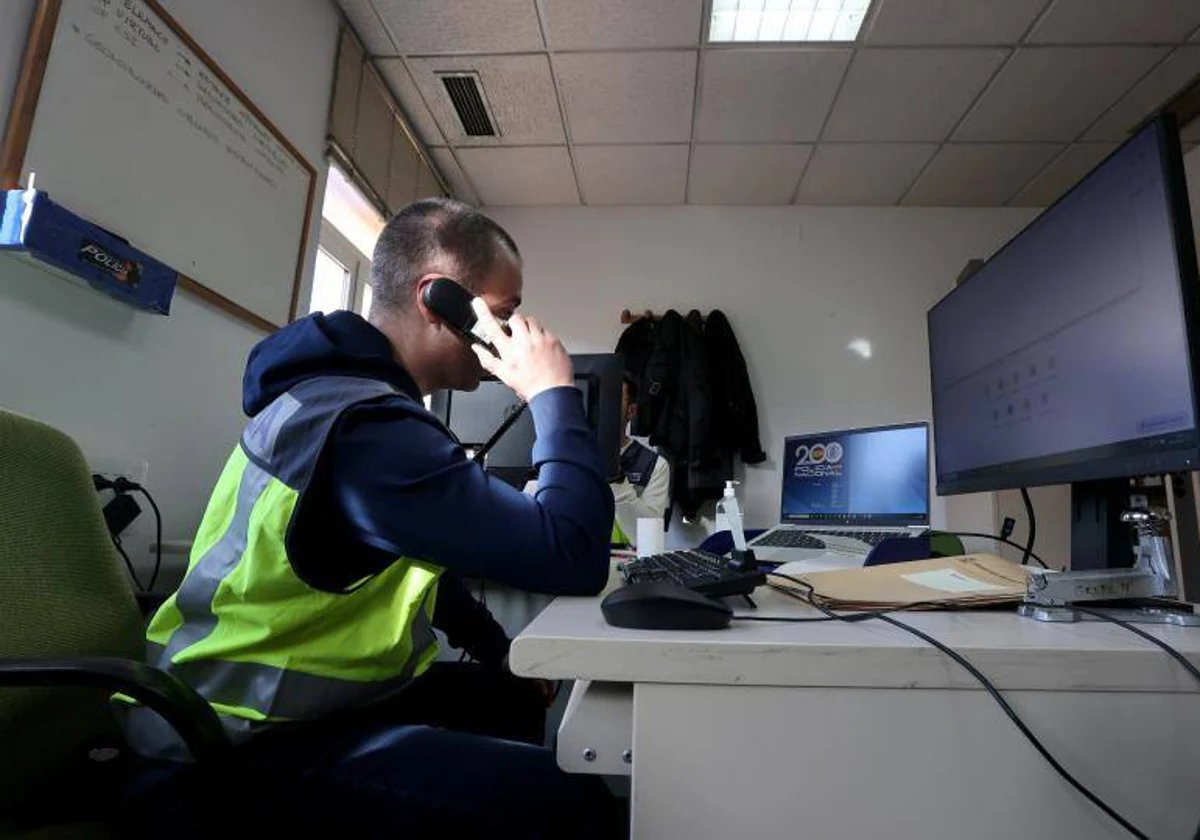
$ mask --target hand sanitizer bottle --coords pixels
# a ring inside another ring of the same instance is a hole
[[[715,526],[717,531],[728,530],[731,534],[735,549],[745,550],[746,546],[743,528],[742,514],[735,488],[738,482],[730,480],[726,482],[723,497],[716,504]]]

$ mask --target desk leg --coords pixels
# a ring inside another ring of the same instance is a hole
[[[859,689],[637,684],[634,691],[632,823],[635,840],[726,840],[730,838],[852,840],[870,837],[975,840],[1122,838],[1127,835],[1055,774],[984,692],[975,690]],[[1068,769],[1151,837],[1191,838],[1200,817],[1200,693],[1165,693],[1014,691],[1006,694],[1019,714]]]

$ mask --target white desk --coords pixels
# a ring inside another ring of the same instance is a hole
[[[513,672],[530,677],[605,681],[595,693],[578,683],[560,734],[560,764],[571,771],[620,772],[622,751],[632,749],[632,831],[637,840],[700,840],[704,838],[968,838],[976,840],[1115,838],[1128,836],[1056,775],[970,675],[944,655],[901,630],[879,622],[796,624],[741,622],[716,632],[633,631],[606,626],[596,598],[558,598],[516,638],[511,654]],[[907,614],[903,619],[963,653],[993,681],[1042,742],[1077,778],[1153,838],[1190,838],[1200,822],[1200,686],[1161,650],[1115,626],[1092,623],[1045,625],[1012,614]],[[1200,630],[1158,627],[1152,632],[1200,663]],[[764,588],[756,594],[760,615],[802,615],[808,609]],[[581,757],[585,745],[597,752],[590,762]]]

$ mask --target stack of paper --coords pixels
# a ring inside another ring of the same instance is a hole
[[[971,554],[965,555],[843,570],[818,572],[796,575],[796,579],[812,587],[811,595],[807,587],[787,579],[769,575],[768,582],[774,586],[811,598],[813,602],[830,609],[869,610],[920,605],[932,608],[943,606],[978,606],[1020,602],[1023,598],[1031,570],[993,554]]]

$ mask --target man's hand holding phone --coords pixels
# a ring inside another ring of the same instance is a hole
[[[574,379],[572,362],[560,340],[542,327],[536,319],[516,314],[508,321],[509,335],[501,326],[483,300],[475,298],[471,304],[478,320],[475,330],[494,345],[499,353],[499,359],[477,345],[471,345],[483,368],[509,386],[527,403],[543,391],[556,387],[573,385]]]

